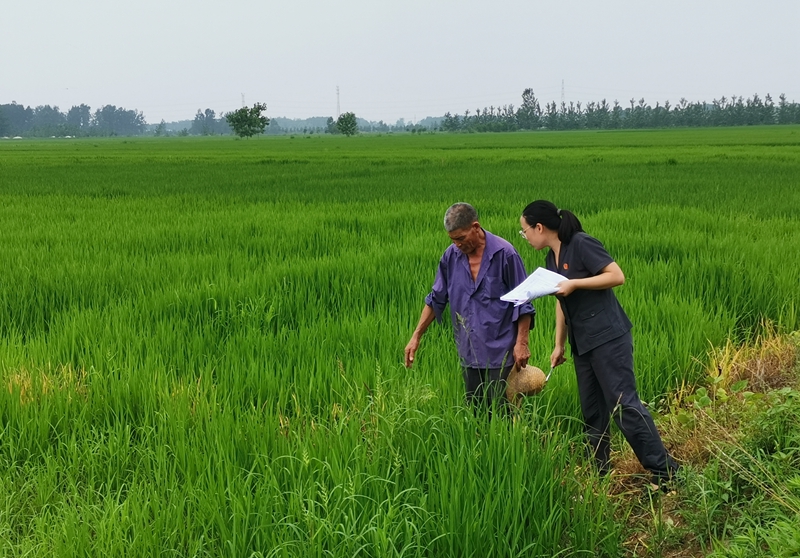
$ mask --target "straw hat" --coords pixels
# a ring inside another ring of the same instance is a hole
[[[546,382],[545,375],[542,370],[534,366],[528,365],[521,370],[515,364],[508,376],[507,383],[506,396],[508,400],[517,405],[521,403],[522,396],[534,395],[542,390]]]

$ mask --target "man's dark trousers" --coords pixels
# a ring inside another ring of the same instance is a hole
[[[507,385],[506,381],[514,364],[503,368],[481,369],[466,367],[462,367],[463,378],[465,383],[466,399],[467,404],[473,407],[475,412],[487,412],[490,419],[494,408],[503,414],[507,414],[507,407],[508,401],[505,395]]]

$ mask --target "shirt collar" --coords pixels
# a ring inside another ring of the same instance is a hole
[[[482,228],[485,234],[485,243],[484,252],[489,254],[490,257],[504,248],[500,241],[500,238]]]

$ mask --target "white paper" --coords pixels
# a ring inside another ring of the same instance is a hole
[[[518,286],[511,291],[500,297],[502,301],[512,302],[515,306],[519,306],[531,300],[557,292],[559,283],[568,279],[561,275],[543,268],[539,267]]]

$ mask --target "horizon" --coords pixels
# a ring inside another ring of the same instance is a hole
[[[225,117],[226,112],[218,111],[212,107],[204,107],[196,109],[192,115],[187,117],[173,120],[160,120],[158,122],[148,119],[147,114],[136,107],[119,106],[113,103],[103,103],[97,106],[91,106],[84,102],[77,105],[87,104],[93,112],[105,106],[114,106],[121,109],[138,111],[142,113],[147,126],[156,126],[162,121],[166,124],[175,124],[193,121],[197,113],[210,109],[214,111],[216,118],[221,119]],[[762,101],[769,97],[775,104],[783,92],[776,94],[769,92],[762,93],[756,92],[747,96],[735,94],[729,95],[721,95],[710,100],[694,100],[681,97],[675,102],[669,99],[664,100],[674,108],[680,100],[685,99],[690,104],[702,103],[710,106],[721,99],[750,99],[757,95]],[[381,122],[391,126],[400,125],[401,120],[404,124],[415,124],[428,120],[442,119],[449,113],[456,115],[464,114],[451,111],[437,115],[428,115],[412,120],[401,117],[394,121],[383,119],[370,119],[355,113],[356,118],[374,124]],[[567,106],[580,104],[584,108],[587,103],[594,102],[607,101],[610,106],[617,102],[624,109],[630,108],[630,102],[640,103],[640,99],[630,99],[624,103],[616,99],[612,100],[604,99],[589,99],[577,101],[563,101]],[[276,119],[295,121],[305,121],[319,119],[337,118],[333,115],[323,115],[291,117],[282,115],[276,116],[269,115],[269,106],[266,113],[271,122]],[[30,104],[20,103],[15,100],[4,102],[0,99],[0,106],[8,104],[15,104],[26,108],[35,109],[42,106],[49,106],[65,114],[71,107],[63,108],[59,105],[48,103],[34,106]],[[663,102],[659,101],[653,102],[643,97],[646,107],[664,106]],[[560,107],[560,103],[553,99],[548,101],[537,97],[543,108],[546,103],[555,103]],[[492,107],[498,109],[506,105],[512,105],[518,109],[521,103],[506,103]],[[798,100],[786,96],[786,101],[791,104],[797,104]],[[476,107],[482,111],[490,106]],[[474,109],[466,109],[469,113],[474,114]]]

